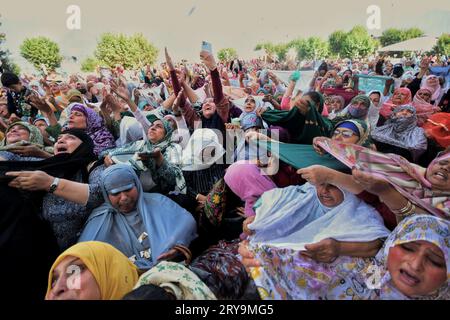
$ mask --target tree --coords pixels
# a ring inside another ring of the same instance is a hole
[[[450,56],[450,34],[446,33],[448,34],[442,34],[439,38],[436,45],[433,49],[436,54],[447,55],[445,56]]]
[[[93,72],[100,63],[96,58],[89,57],[82,61],[81,66],[81,71],[86,72]]]
[[[382,46],[386,46],[403,41],[404,34],[401,30],[393,28],[392,28],[385,30],[380,38],[380,43],[381,41]]]
[[[275,45],[269,42],[267,42],[263,43],[257,44],[254,50],[256,51],[259,50],[264,50],[266,54],[267,55],[272,58],[275,54]]]
[[[60,53],[59,47],[56,43],[49,39],[45,37],[37,37],[35,38],[29,38],[25,39],[20,48],[21,55],[35,67],[36,69],[40,70],[43,64],[47,69],[52,71],[59,67],[63,58]]]
[[[342,47],[342,56],[346,58],[359,58],[366,57],[374,52],[377,47],[377,43],[368,33],[366,29],[362,26],[356,26],[348,32],[343,42]]]
[[[18,65],[13,62],[10,58],[10,54],[9,50],[5,49],[2,49],[1,46],[6,40],[6,34],[4,33],[0,33],[0,56],[1,66],[4,71],[14,72],[12,73],[18,74],[20,73],[20,69]],[[0,27],[2,25],[1,21],[0,23]]]
[[[330,53],[336,56],[341,56],[342,54],[343,48],[343,44],[347,35],[347,33],[341,30],[340,30],[333,32],[328,38]]]
[[[280,61],[284,61],[286,58],[287,52],[288,52],[290,48],[288,45],[289,44],[276,44],[278,45],[274,45],[274,51],[277,56],[279,62]]]
[[[329,55],[329,47],[327,42],[317,37],[311,37],[305,40],[297,42],[297,55],[299,60],[304,59],[308,60],[324,58]]]
[[[234,59],[238,57],[236,50],[233,48],[226,48],[219,50],[217,53],[218,59],[223,62],[229,61]]]
[[[148,64],[153,64],[156,60],[158,53],[158,49],[154,46],[140,33],[129,37],[123,34],[106,33],[101,36],[94,54],[100,63],[112,68],[121,65],[127,69],[136,69]]]
[[[404,40],[407,40],[415,38],[425,36],[424,31],[418,28],[411,28],[404,31]]]
[[[385,30],[380,38],[380,41],[383,46],[387,46],[396,43],[400,42],[414,38],[420,37],[424,35],[424,33],[420,28],[400,29],[391,28],[386,30]]]

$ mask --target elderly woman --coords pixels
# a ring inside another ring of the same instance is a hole
[[[333,119],[335,118],[337,114],[343,110],[345,105],[345,99],[341,96],[337,95],[335,95],[331,97],[330,103],[328,106],[328,119],[332,120]]]
[[[399,106],[406,105],[410,105],[412,101],[412,96],[411,91],[407,88],[399,88],[394,90],[394,92],[391,97],[388,101],[384,102],[380,110],[380,116],[381,116],[379,120],[378,125],[382,125],[385,121],[389,119],[394,109]]]
[[[322,262],[329,262],[335,259],[340,255],[359,256],[363,257],[375,255],[382,243],[378,240],[388,236],[389,232],[385,227],[382,219],[374,208],[370,207],[351,193],[330,184],[313,185],[307,183],[302,186],[295,186],[267,191],[260,197],[253,207],[257,215],[247,220],[247,227],[251,234],[250,243],[266,244],[277,247],[287,247],[302,250],[306,249],[305,255]],[[327,251],[327,247],[332,250]]]
[[[84,130],[91,138],[94,143],[94,151],[96,155],[98,155],[105,150],[115,146],[114,137],[108,130],[105,125],[104,119],[94,110],[80,103],[72,103],[66,108],[65,112],[69,114],[68,123],[64,125],[64,129],[72,129],[72,128]],[[39,109],[44,116],[49,120],[50,126],[45,129],[52,137],[57,138],[63,128],[58,122],[54,113],[48,104],[44,101],[37,98],[33,98],[32,102],[35,107]]]
[[[58,257],[51,268],[48,277],[48,287],[45,299],[48,300],[119,300],[126,294],[131,291],[138,279],[138,270],[123,254],[112,246],[106,243],[92,241],[88,242],[79,243],[69,248]],[[69,284],[79,283],[79,286]]]
[[[430,75],[428,76],[423,78],[421,85],[421,88],[427,88],[431,90],[432,94],[430,103],[436,106],[439,104],[441,99],[445,92],[444,91],[440,83],[440,80],[438,76],[434,75]]]
[[[416,111],[417,116],[418,120],[418,126],[422,127],[426,122],[429,117],[433,114],[442,111],[439,107],[431,104],[432,93],[432,89],[428,88],[420,88],[414,97],[412,104]]]
[[[78,242],[95,240],[110,243],[124,254],[141,269],[149,269],[161,259],[174,259],[181,253],[188,260],[190,259],[189,244],[196,236],[196,224],[190,213],[183,209],[170,199],[162,195],[154,193],[144,193],[140,181],[131,167],[126,165],[114,165],[104,171],[101,178],[101,187],[105,203],[93,211],[86,224]]]
[[[35,161],[50,157],[51,155],[43,150],[44,146],[43,136],[38,128],[26,122],[15,122],[8,127],[6,131],[6,137],[0,144],[0,161]]]
[[[378,150],[385,153],[395,153],[401,155],[414,162],[418,161],[419,157],[427,150],[427,139],[423,129],[417,126],[417,119],[416,110],[411,105],[403,105],[405,106],[400,106],[393,110],[389,120],[382,126],[376,128],[371,132],[371,136]]]
[[[45,191],[42,207],[42,217],[49,222],[62,251],[75,243],[87,218],[92,210],[103,202],[99,185],[99,175],[105,167],[95,162],[95,156],[93,152],[93,143],[89,136],[80,129],[70,129],[65,131],[59,136],[54,148],[55,155],[43,161],[34,161],[30,163],[25,161],[15,162],[7,162],[3,165],[10,170],[5,175],[10,175],[12,180],[9,185],[21,190],[34,191]]]
[[[450,215],[449,199],[450,181],[448,175],[450,164],[450,152],[438,155],[427,168],[420,167],[395,154],[384,154],[359,146],[341,143],[329,140],[324,140],[319,143],[322,148],[353,170],[353,179],[346,177],[340,180],[340,185],[347,185],[360,190],[365,190],[380,197],[381,201],[385,203],[400,220],[411,213],[430,213],[439,217],[448,219]]]
[[[109,166],[115,163],[126,163],[131,166],[140,173],[140,179],[146,192],[152,190],[153,192],[168,193],[174,191],[179,193],[186,194],[186,184],[180,166],[182,153],[181,152],[181,147],[172,141],[172,136],[173,128],[168,120],[158,118],[154,115],[150,115],[146,118],[151,124],[147,132],[147,139],[134,142],[125,145],[105,152],[105,164]]]
[[[257,132],[252,132],[246,136],[250,140],[260,139],[263,146],[269,150],[274,158],[280,160],[296,169],[304,168],[316,164],[321,164],[327,167],[339,170],[347,169],[338,161],[332,157],[325,155],[323,151],[317,144],[323,137],[315,137],[313,146],[309,145],[280,143],[269,138]],[[256,200],[264,192],[277,187],[274,181],[277,181],[276,176],[270,175],[263,175],[261,169],[255,164],[240,161],[231,165],[227,170],[225,177],[225,181],[232,191],[245,202],[245,214],[248,216],[255,215],[252,207]],[[336,125],[331,140],[347,143],[370,146],[368,138],[368,127],[363,121],[351,120],[340,122]],[[265,172],[270,174],[270,170]],[[269,142],[264,144],[265,140]]]
[[[295,248],[275,248],[268,245],[254,244],[251,248],[252,254],[243,245],[240,249],[244,264],[251,269],[251,273],[262,299],[343,300],[446,300],[450,298],[449,285],[450,263],[448,238],[450,234],[448,221],[427,215],[417,215],[404,220],[390,235],[382,248],[374,258],[366,259],[341,256],[331,263],[318,263],[310,259],[304,251],[299,251]]]
[[[48,259],[55,259],[58,253],[76,242],[82,227],[91,209],[101,203],[96,203],[95,173],[99,171],[102,167],[88,167],[91,162],[95,160],[92,141],[84,132],[73,129],[63,133],[55,145],[55,155],[45,160],[33,159],[26,161],[0,161],[0,195],[2,202],[2,220],[0,224],[1,235],[0,248],[3,258],[14,263],[1,265],[2,273],[9,274],[14,287],[9,286],[10,280],[5,282],[5,288],[12,288],[7,292],[16,293],[15,286],[23,287],[28,286],[33,289],[27,291],[25,296],[43,296],[39,282],[39,275],[43,268],[47,268],[46,274],[50,265]],[[35,279],[26,278],[26,283],[22,283],[23,274],[29,271],[27,265],[18,261],[34,261],[36,265],[34,271]],[[91,185],[79,183],[88,181],[88,169],[91,169]],[[83,198],[79,205],[71,201],[78,201]],[[88,204],[88,197],[91,192],[91,196]],[[101,195],[96,199],[101,199]]]

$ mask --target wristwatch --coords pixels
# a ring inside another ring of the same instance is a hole
[[[60,180],[59,178],[55,178],[50,186],[50,188],[48,192],[51,194],[54,193],[57,188],[59,184]]]

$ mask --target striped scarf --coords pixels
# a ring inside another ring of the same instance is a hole
[[[431,163],[427,169],[411,163],[399,155],[393,154],[385,154],[368,149],[361,146],[336,142],[329,139],[321,139],[318,145],[350,168],[354,168],[357,164],[361,170],[371,172],[375,177],[380,178],[390,183],[395,189],[412,202],[436,216],[446,219],[450,219],[450,191],[433,190],[431,184],[426,178],[426,174],[437,162],[450,158],[450,153],[447,153],[442,156],[437,158]]]

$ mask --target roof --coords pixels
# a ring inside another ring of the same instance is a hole
[[[437,42],[437,37],[425,36],[411,39],[393,44],[385,47],[378,50],[379,52],[396,51],[431,51]]]

